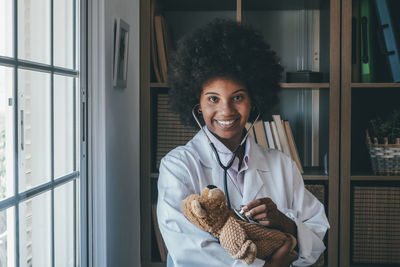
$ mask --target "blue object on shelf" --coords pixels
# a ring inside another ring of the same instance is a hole
[[[398,46],[396,44],[396,39],[394,30],[388,7],[388,0],[374,0],[377,8],[377,13],[380,26],[383,33],[384,40],[386,47],[385,55],[387,55],[393,80],[395,82],[400,82],[400,58]]]

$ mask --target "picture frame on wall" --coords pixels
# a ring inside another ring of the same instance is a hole
[[[129,31],[129,24],[124,21],[120,18],[115,19],[114,38],[114,55],[113,78],[113,87],[118,88],[127,88],[127,69],[128,65]]]

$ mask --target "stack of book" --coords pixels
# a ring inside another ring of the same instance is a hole
[[[254,126],[254,132],[249,133],[254,136],[258,144],[266,148],[274,149],[278,149],[292,158],[295,162],[299,170],[303,174],[304,172],[300,160],[294,139],[290,126],[289,121],[285,120],[281,120],[281,115],[272,115],[273,121],[257,121]]]

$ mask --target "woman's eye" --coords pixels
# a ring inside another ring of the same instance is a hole
[[[234,96],[233,99],[235,101],[239,101],[243,99],[243,95],[236,95],[238,96]]]
[[[218,98],[214,96],[211,96],[207,99],[211,102],[217,102]]]

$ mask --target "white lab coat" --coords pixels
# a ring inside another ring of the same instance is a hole
[[[249,266],[238,260],[232,258],[212,235],[198,228],[187,220],[182,213],[182,200],[191,194],[199,194],[208,185],[214,185],[223,190],[224,186],[223,170],[218,164],[204,134],[201,130],[195,137],[184,146],[178,147],[167,154],[161,161],[158,185],[158,198],[157,213],[160,230],[169,252],[167,266]],[[325,248],[322,240],[329,225],[324,210],[324,206],[308,191],[304,187],[303,179],[295,163],[287,156],[279,151],[265,149],[255,143],[254,139],[250,137],[248,168],[244,177],[243,197],[238,189],[228,176],[228,188],[230,200],[232,207],[238,209],[243,205],[260,198],[269,197],[275,202],[279,210],[294,221],[297,226],[297,234],[299,249],[299,259],[294,262],[294,266],[306,266],[314,263]],[[250,266],[263,266],[264,260],[256,259]]]

